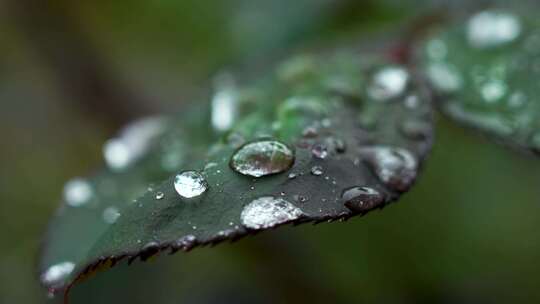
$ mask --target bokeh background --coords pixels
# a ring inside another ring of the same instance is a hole
[[[454,12],[461,15],[485,4],[472,1],[450,1],[451,10],[441,5],[449,1],[265,0],[156,0],[138,1],[0,0],[0,182],[0,303],[55,303],[62,299],[49,299],[38,283],[36,271],[37,252],[47,221],[60,199],[63,183],[72,177],[88,174],[102,165],[101,146],[124,123],[145,115],[176,110],[184,103],[206,98],[213,74],[226,69],[256,70],[273,60],[299,50],[326,48],[343,43],[371,43],[361,37],[399,28],[423,18]],[[438,136],[433,153],[416,187],[399,202],[382,211],[341,223],[285,227],[240,241],[128,266],[121,265],[75,287],[71,303],[464,303],[540,303],[540,160],[499,146],[438,116]]]

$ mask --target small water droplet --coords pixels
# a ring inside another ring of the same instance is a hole
[[[165,194],[162,192],[157,192],[155,195],[155,199],[158,200],[160,200],[164,198]]]
[[[372,81],[368,89],[368,95],[375,100],[386,101],[393,98],[400,96],[406,89],[409,77],[409,73],[404,68],[396,66],[388,66],[376,72],[373,77]]]
[[[120,216],[121,215],[117,207],[106,207],[108,208],[104,209],[102,216],[104,221],[109,224],[111,224],[115,223]]]
[[[313,166],[311,169],[311,173],[316,176],[319,176],[323,174],[324,172],[322,167],[320,166]]]
[[[506,12],[498,11],[484,11],[473,16],[469,19],[467,27],[467,38],[470,45],[476,48],[488,48],[495,47],[509,43],[518,38],[521,33],[521,24],[519,19],[514,15]]]
[[[454,66],[444,63],[435,62],[437,63],[431,63],[427,68],[427,75],[432,85],[439,91],[443,93],[450,93],[458,91],[463,85],[463,81],[457,70]]]
[[[301,210],[282,198],[275,198],[271,196],[263,197],[254,200],[246,206],[244,208],[241,214],[241,218],[242,224],[248,228],[255,229],[264,229],[295,220],[301,217],[303,213]]]
[[[418,96],[416,95],[410,95],[406,97],[404,101],[405,106],[410,109],[417,109],[420,104],[420,100]]]
[[[290,173],[288,176],[289,179],[295,179],[297,176],[297,174],[295,173]]]
[[[41,280],[44,284],[49,286],[56,285],[60,284],[64,280],[72,273],[75,268],[75,264],[69,261],[65,261],[54,265],[48,268],[41,276]]]
[[[78,207],[83,205],[87,203],[92,197],[94,192],[91,184],[87,180],[80,178],[76,178],[67,182],[64,187],[63,193],[64,199],[68,205],[74,207]]]
[[[237,172],[244,175],[256,177],[260,177],[283,172],[287,170],[293,165],[295,158],[294,151],[285,144],[274,140],[260,140],[254,142],[248,143],[239,148],[232,157],[230,163],[230,167]]]
[[[384,202],[384,196],[380,192],[375,189],[367,187],[353,187],[343,191],[342,196],[345,206],[354,212],[364,212],[374,208],[378,206]]]
[[[411,152],[402,148],[398,148],[383,146],[376,146],[374,147],[362,148],[359,152],[361,157],[369,164],[381,181],[391,188],[400,191],[404,191],[408,190],[416,178],[417,172],[417,160]]]
[[[484,100],[489,103],[495,102],[499,100],[505,95],[507,88],[506,84],[504,82],[497,80],[492,80],[482,85],[481,90],[481,94]]]
[[[174,242],[173,247],[174,248],[179,250],[183,250],[187,251],[193,248],[197,243],[197,238],[193,235],[187,235],[181,238],[180,238]]]
[[[326,146],[321,144],[316,144],[312,147],[311,151],[313,156],[320,159],[324,159],[329,155],[328,150]]]
[[[120,171],[126,168],[139,159],[147,151],[154,139],[164,132],[166,123],[164,119],[159,117],[148,117],[136,121],[130,124],[121,130],[118,137],[108,140],[103,147],[103,155],[108,167],[112,170],[116,171]]]
[[[293,198],[296,202],[303,203],[307,202],[309,199],[309,198],[303,195],[294,195]]]
[[[208,184],[204,178],[201,174],[195,171],[185,171],[175,176],[174,187],[177,193],[181,196],[185,198],[191,198],[199,196],[205,192],[208,188]]]

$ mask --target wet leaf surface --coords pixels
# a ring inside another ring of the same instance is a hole
[[[479,12],[443,30],[438,31],[430,37],[422,48],[422,61],[424,73],[437,94],[440,107],[445,114],[463,124],[477,129],[507,144],[536,152],[540,152],[540,103],[537,98],[539,91],[536,79],[540,78],[540,38],[539,23],[526,14],[513,11],[493,9]]]
[[[299,56],[283,63],[267,77],[246,88],[239,88],[228,81],[217,89],[212,101],[213,110],[205,112],[204,106],[170,119],[169,123],[133,161],[126,161],[119,148],[109,159],[120,160],[120,164],[86,181],[89,186],[75,197],[91,193],[89,201],[75,206],[64,203],[51,223],[41,262],[42,282],[52,290],[61,290],[98,269],[109,267],[121,260],[146,259],[162,251],[189,250],[200,245],[215,244],[225,240],[234,240],[254,232],[276,227],[282,224],[341,220],[382,207],[395,200],[413,185],[433,139],[430,97],[414,75],[406,68],[363,53],[342,52],[325,56]],[[212,145],[207,145],[217,134],[223,138]]]

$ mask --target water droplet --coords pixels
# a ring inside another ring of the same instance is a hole
[[[238,149],[231,158],[230,165],[232,169],[241,174],[256,177],[260,177],[283,172],[287,170],[293,165],[295,158],[294,151],[285,144],[274,140],[259,140],[259,141],[248,143]]]
[[[187,235],[183,237],[174,242],[173,247],[173,248],[187,251],[193,248],[197,243],[197,238],[193,235]]]
[[[217,77],[215,87],[216,87],[214,95],[212,98],[212,108],[211,119],[214,129],[221,132],[231,128],[237,116],[237,110],[238,96],[234,81],[234,80],[230,74],[222,74]]]
[[[162,192],[157,192],[155,195],[155,199],[158,200],[160,200],[164,198],[165,194]]]
[[[521,27],[520,20],[514,15],[506,12],[488,11],[484,11],[472,16],[468,22],[467,29],[467,38],[471,46],[478,48],[488,48],[495,47],[509,43],[518,38],[521,32]]]
[[[180,174],[176,175],[174,182],[174,187],[177,193],[181,196],[185,198],[191,198],[199,196],[205,192],[208,188],[208,184],[204,178],[201,174],[195,171],[185,171]]]
[[[324,172],[322,167],[320,166],[313,166],[311,169],[311,173],[316,176],[319,176],[323,174]]]
[[[345,206],[354,212],[364,212],[374,208],[378,206],[384,202],[384,196],[380,192],[375,189],[367,187],[353,187],[343,191],[342,196]]]
[[[412,154],[407,150],[400,148],[381,146],[377,146],[373,147],[363,148],[359,151],[361,157],[369,164],[381,181],[391,188],[400,191],[404,191],[408,190],[416,178],[417,172],[417,161],[413,154]]]
[[[405,106],[410,109],[417,109],[420,104],[420,100],[418,96],[416,95],[410,95],[406,97],[404,101]]]
[[[316,144],[312,147],[311,151],[313,156],[320,159],[324,159],[329,155],[328,150],[326,146],[321,144]]]
[[[80,178],[76,178],[67,182],[64,187],[63,193],[64,199],[68,205],[73,207],[77,207],[81,206],[85,204],[92,198],[93,194],[93,189],[91,184],[87,180]]]
[[[378,100],[384,101],[400,96],[405,91],[408,81],[409,77],[409,73],[403,68],[396,66],[390,66],[382,69],[375,73],[373,77],[372,81],[368,89],[368,95],[372,98]]]
[[[304,214],[301,210],[285,200],[281,198],[275,198],[271,196],[267,196],[256,199],[246,206],[244,208],[241,214],[241,220],[243,225],[252,229],[263,229],[273,227],[277,225],[289,222],[299,218]]]
[[[66,262],[62,262],[54,265],[48,268],[41,276],[41,281],[46,285],[50,286],[59,284],[69,276],[75,268],[75,263],[67,261]]]
[[[108,140],[103,147],[103,155],[108,167],[112,170],[119,171],[123,170],[136,161],[143,155],[144,155],[150,146],[153,140],[164,132],[166,123],[164,119],[159,117],[150,117],[138,120],[130,124],[126,127],[122,129],[118,137]]]
[[[528,102],[528,98],[527,97],[524,93],[520,92],[515,92],[511,94],[508,100],[508,106],[513,109],[516,109],[521,108]]]
[[[484,84],[481,88],[481,94],[484,100],[489,103],[498,101],[499,100],[505,95],[507,88],[506,84],[504,82],[497,80],[491,80]]]
[[[309,198],[303,195],[294,195],[293,198],[296,202],[303,203],[307,202],[309,199]]]
[[[443,93],[451,93],[457,91],[462,87],[463,81],[455,67],[451,65],[443,63],[431,63],[427,68],[427,75],[432,85],[439,91]]]
[[[295,173],[290,173],[288,176],[289,179],[295,179],[297,176],[297,174]]]
[[[111,224],[115,223],[120,216],[121,215],[117,207],[106,207],[108,208],[104,209],[102,216],[104,221],[109,224]]]

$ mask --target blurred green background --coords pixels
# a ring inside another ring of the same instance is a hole
[[[102,165],[101,146],[124,123],[140,116],[179,109],[181,104],[206,97],[212,75],[224,69],[255,71],[273,60],[301,49],[327,48],[340,43],[371,43],[360,38],[368,33],[384,32],[445,10],[439,1],[272,0],[182,1],[165,0],[131,1],[7,0],[0,2],[0,131],[4,143],[0,151],[0,303],[35,303],[58,302],[62,299],[49,299],[37,282],[36,255],[49,216],[57,206],[64,182],[74,176],[85,175]],[[72,293],[72,303],[402,303],[540,303],[540,198],[540,159],[507,150],[437,116],[438,137],[433,152],[416,187],[398,203],[380,211],[342,223],[285,227],[229,244],[200,249],[129,266],[121,265],[77,286]],[[451,4],[459,13],[465,13],[476,5],[461,1]]]

